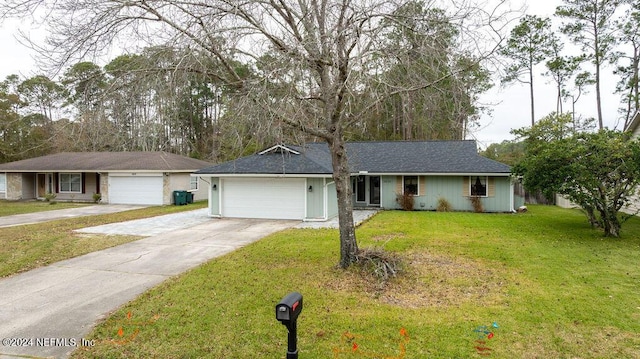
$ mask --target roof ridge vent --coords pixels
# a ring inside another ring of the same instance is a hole
[[[286,145],[278,144],[273,146],[258,153],[258,155],[261,155],[273,153],[288,153],[298,155],[301,153],[297,151],[285,146]]]

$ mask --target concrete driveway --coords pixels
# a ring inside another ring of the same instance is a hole
[[[60,219],[77,217],[104,214],[113,213],[143,208],[146,206],[126,205],[118,205],[104,204],[100,205],[86,206],[75,208],[55,210],[6,216],[0,217],[0,228],[28,224],[50,221]]]
[[[33,344],[28,346],[7,346],[18,342],[0,344],[0,358],[48,357],[65,358],[78,346],[98,321],[117,308],[170,277],[176,275],[218,256],[225,254],[274,232],[291,227],[300,222],[294,221],[243,219],[209,219],[205,222],[186,229],[173,230],[137,241],[67,260],[0,280],[0,338],[33,338],[23,344]],[[162,222],[163,216],[149,220]],[[54,338],[54,340],[43,340],[37,338]]]

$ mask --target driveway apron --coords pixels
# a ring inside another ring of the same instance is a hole
[[[83,345],[83,340],[97,322],[114,310],[170,277],[257,240],[267,235],[297,225],[297,221],[262,220],[252,219],[209,219],[206,223],[164,233],[126,244],[74,258],[0,280],[0,338],[25,338],[26,340],[0,344],[0,358],[31,357],[44,357],[65,358],[77,347]],[[26,346],[14,346],[18,344],[29,344]]]

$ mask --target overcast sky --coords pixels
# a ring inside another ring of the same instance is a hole
[[[501,87],[496,79],[496,86],[481,98],[482,102],[491,105],[492,113],[481,118],[479,129],[468,138],[477,139],[480,147],[484,148],[492,143],[496,143],[513,138],[509,131],[514,128],[530,126],[529,90],[526,85],[515,84],[505,88]],[[15,38],[16,27],[22,24],[17,21],[10,21],[4,23],[0,28],[0,48],[2,49],[0,57],[0,80],[4,80],[7,75],[15,73],[27,77],[37,72],[37,67],[32,57],[32,53]],[[617,111],[619,104],[619,96],[613,94],[617,80],[612,74],[612,67],[604,68],[604,82],[601,89],[603,97],[603,114],[605,126],[611,128],[619,127]],[[537,119],[555,110],[555,89],[548,79],[539,76],[535,85],[536,106],[535,110]],[[527,13],[551,17],[557,6],[561,4],[561,0],[537,0],[529,1]],[[596,110],[594,89],[590,88],[589,94],[581,98],[577,105],[577,111],[585,117],[596,117]],[[544,66],[539,66],[537,73],[544,73]],[[44,29],[33,29],[37,33],[42,33]],[[565,109],[569,108],[569,104],[565,104]],[[514,4],[519,0],[513,0]]]

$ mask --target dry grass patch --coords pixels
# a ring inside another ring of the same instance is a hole
[[[371,237],[371,240],[375,242],[388,242],[393,240],[407,238],[407,235],[404,233],[389,233],[387,234],[375,235]]]
[[[346,292],[359,291],[368,297],[376,299],[383,303],[405,308],[420,308],[458,306],[464,303],[478,305],[484,305],[484,303],[498,304],[504,301],[507,279],[495,269],[485,263],[468,259],[427,252],[416,252],[398,256],[402,263],[397,276],[382,280],[371,273],[369,269],[353,269],[346,271],[336,271],[339,280],[325,282],[325,289]]]
[[[415,252],[408,255],[406,260],[407,266],[407,274],[390,283],[380,298],[385,303],[411,308],[457,306],[469,302],[481,305],[487,302],[495,304],[501,301],[504,296],[506,279],[498,274],[496,270],[484,263],[459,257],[454,257],[428,252]]]

